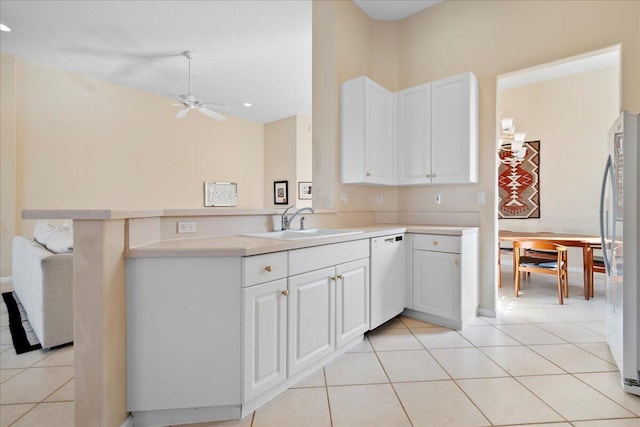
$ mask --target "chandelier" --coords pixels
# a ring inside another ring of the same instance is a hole
[[[507,153],[503,155],[499,155],[500,162],[514,167],[521,163],[524,159],[526,155],[527,149],[524,145],[526,133],[524,132],[515,132],[514,118],[501,118],[502,109],[500,109],[498,115],[500,126],[500,135],[498,140],[499,154],[502,152]]]

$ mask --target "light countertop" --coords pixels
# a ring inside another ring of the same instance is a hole
[[[409,233],[448,235],[456,235],[460,236],[479,232],[477,227],[438,226],[418,225],[404,225],[390,224],[386,225],[340,228],[350,230],[362,230],[362,233],[292,240],[281,240],[253,237],[240,235],[174,240],[160,242],[129,249],[124,253],[127,258],[175,257],[239,256],[249,256],[349,241],[373,238],[392,234]]]

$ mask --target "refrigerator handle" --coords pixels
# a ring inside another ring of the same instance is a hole
[[[605,267],[607,274],[612,275],[611,265],[609,262],[607,251],[605,230],[604,219],[604,209],[605,197],[607,181],[609,176],[609,172],[612,167],[611,160],[611,156],[608,156],[604,172],[601,189],[600,200],[599,221],[600,219],[600,233],[603,256]]]

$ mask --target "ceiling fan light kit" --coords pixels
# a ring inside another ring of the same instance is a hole
[[[169,95],[176,99],[180,103],[175,105],[181,105],[183,108],[177,112],[174,118],[179,119],[186,117],[191,110],[196,110],[205,115],[220,121],[225,121],[227,118],[221,114],[214,111],[205,103],[191,94],[191,62],[193,55],[191,51],[185,51],[181,54],[189,60],[188,75],[188,93],[179,95]],[[227,105],[213,103],[214,106],[230,109]]]

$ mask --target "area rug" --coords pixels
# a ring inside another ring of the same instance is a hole
[[[506,219],[519,219],[540,218],[540,183],[539,179],[540,157],[540,141],[524,142],[527,149],[526,155],[522,162],[512,160],[510,151],[501,151],[499,155],[501,161],[499,166],[498,175],[499,196],[498,217]]]
[[[3,299],[8,311],[9,323],[9,327],[14,347],[17,354],[20,354],[42,348],[28,321],[26,314],[20,302],[14,292],[7,292],[2,294]]]

